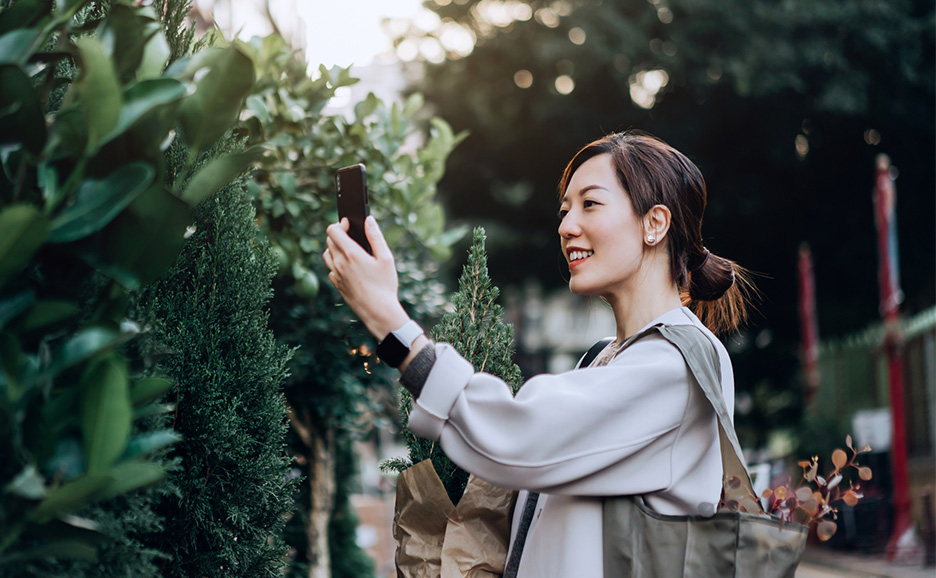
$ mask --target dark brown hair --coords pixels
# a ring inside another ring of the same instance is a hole
[[[612,134],[588,144],[577,153],[566,167],[559,184],[559,195],[563,196],[575,171],[587,160],[603,154],[610,155],[619,182],[629,196],[634,211],[640,216],[646,215],[654,205],[665,205],[672,214],[667,240],[671,277],[679,290],[684,304],[692,308],[706,326],[716,333],[732,332],[747,319],[749,295],[754,291],[748,272],[732,261],[710,253],[704,246],[701,232],[702,218],[707,202],[706,184],[699,169],[684,155],[659,139],[641,132],[628,131]]]

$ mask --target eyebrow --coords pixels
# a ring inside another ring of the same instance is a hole
[[[597,190],[609,191],[604,187],[597,184],[591,184],[584,187],[577,191],[578,196],[582,196],[588,192],[592,190],[599,189]],[[560,203],[566,203],[568,196],[568,192],[560,199]]]

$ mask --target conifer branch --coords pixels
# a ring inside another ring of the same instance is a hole
[[[522,380],[520,369],[512,361],[513,326],[502,322],[503,310],[496,302],[501,292],[492,283],[488,273],[485,245],[486,237],[483,228],[475,228],[473,235],[473,243],[459,283],[459,289],[452,297],[453,310],[445,315],[430,333],[434,341],[449,343],[473,365],[475,369],[502,378],[515,394]],[[401,472],[414,464],[430,458],[453,503],[457,503],[464,491],[469,475],[448,459],[436,443],[418,438],[406,429],[403,433],[409,449],[409,460],[395,459],[382,463],[382,469]],[[402,391],[400,405],[405,427],[412,405],[412,398],[408,392]]]

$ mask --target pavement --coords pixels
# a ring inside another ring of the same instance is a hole
[[[809,544],[796,573],[797,578],[936,578],[936,566],[924,567],[922,563],[910,564],[900,564],[886,560],[884,554],[865,554],[855,551],[842,551]]]

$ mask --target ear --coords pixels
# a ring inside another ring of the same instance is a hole
[[[663,241],[670,227],[672,215],[670,210],[666,205],[658,204],[650,208],[650,209],[643,218],[645,241],[649,238],[653,238],[655,240],[646,244],[653,246]]]

